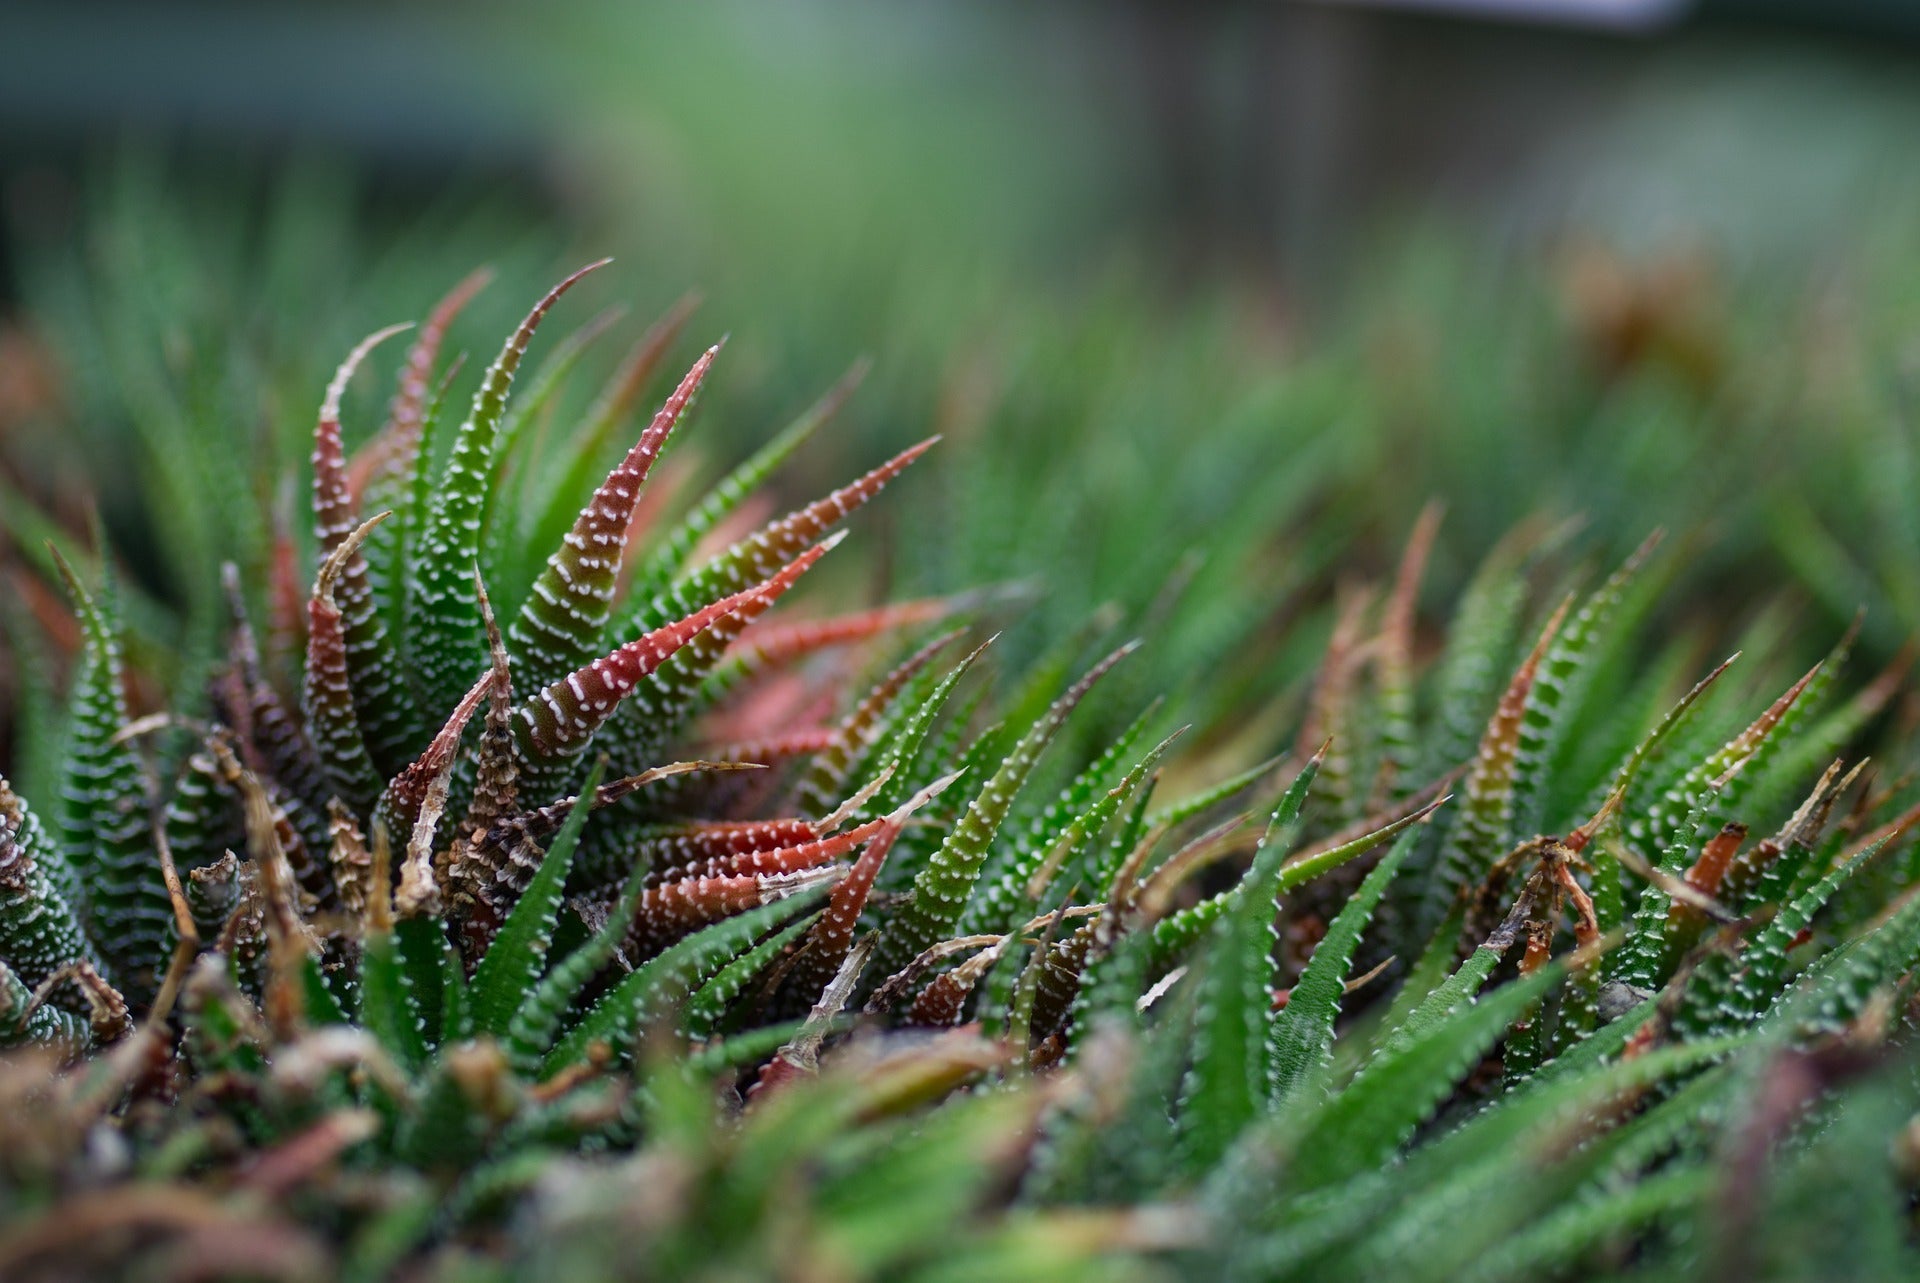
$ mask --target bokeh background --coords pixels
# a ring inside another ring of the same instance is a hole
[[[32,613],[41,538],[99,512],[130,576],[130,614],[162,670],[216,614],[219,559],[261,564],[299,504],[294,486],[319,391],[341,354],[372,327],[414,317],[477,262],[501,272],[455,338],[482,353],[550,280],[603,252],[618,261],[568,302],[565,326],[626,306],[596,363],[691,290],[702,297],[683,347],[732,336],[685,457],[689,471],[715,476],[867,358],[872,369],[844,416],[780,478],[781,494],[806,498],[932,430],[950,439],[871,516],[865,558],[837,572],[843,596],[1015,584],[1021,602],[1005,645],[1017,662],[1079,636],[1101,608],[1155,639],[1138,681],[1179,692],[1210,725],[1309,674],[1342,580],[1389,569],[1423,503],[1447,507],[1427,599],[1439,612],[1503,535],[1604,563],[1664,526],[1682,539],[1676,626],[1750,633],[1777,617],[1779,645],[1818,654],[1864,605],[1867,662],[1885,659],[1920,622],[1920,474],[1912,418],[1920,356],[1920,13],[1896,0],[1461,0],[941,4],[872,0],[513,6],[14,3],[0,11],[0,494],[13,616]],[[205,482],[236,452],[249,460],[255,495],[215,494]],[[382,391],[368,379],[349,404],[349,435],[370,432]]]

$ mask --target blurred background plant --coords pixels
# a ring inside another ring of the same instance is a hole
[[[1427,498],[1448,502],[1432,591],[1445,595],[1514,522],[1538,512],[1585,517],[1595,553],[1620,556],[1656,525],[1700,533],[1691,564],[1730,612],[1787,569],[1834,622],[1867,605],[1868,654],[1885,657],[1920,620],[1920,531],[1903,498],[1916,470],[1902,404],[1912,375],[1916,194],[1900,159],[1920,107],[1896,8],[1517,4],[1501,22],[1348,5],[1040,7],[1025,12],[847,2],[804,6],[561,6],[535,27],[509,6],[450,17],[434,7],[11,6],[0,54],[0,171],[6,199],[4,393],[8,493],[74,515],[76,479],[101,457],[157,460],[96,477],[104,517],[149,593],[185,605],[202,640],[219,608],[209,548],[265,564],[255,502],[204,504],[205,458],[239,450],[265,485],[303,450],[305,407],[368,316],[410,318],[476,261],[506,278],[469,315],[473,334],[497,333],[516,299],[584,248],[620,258],[618,296],[665,307],[697,289],[700,333],[737,332],[697,446],[705,469],[817,398],[863,355],[873,367],[822,450],[797,463],[793,494],[830,484],[836,463],[934,426],[969,443],[916,506],[966,528],[876,571],[915,592],[1044,574],[1046,589],[1009,646],[1027,657],[1112,598],[1135,617],[1163,590],[1222,603],[1226,584],[1261,582],[1260,600],[1175,612],[1149,684],[1216,668],[1272,612],[1325,601],[1329,561],[1378,572]],[[1206,698],[1229,708],[1262,675],[1210,674]],[[38,547],[25,505],[7,503],[16,545]]]

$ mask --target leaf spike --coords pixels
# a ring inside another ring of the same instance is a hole
[[[1161,740],[1110,789],[1094,801],[1086,811],[1070,820],[1047,848],[1036,848],[1031,859],[1019,862],[1011,871],[1006,885],[1022,889],[1027,898],[1036,900],[1043,895],[1064,864],[1081,845],[1098,837],[1126,801],[1135,794],[1144,780],[1155,771],[1163,755],[1190,729],[1190,725],[1181,725]],[[1146,717],[1156,711],[1160,701],[1156,699],[1137,724],[1144,725]]]
[[[380,800],[379,812],[385,819],[390,832],[413,834],[425,803],[452,769],[465,727],[494,684],[494,671],[490,667],[474,684],[458,704],[425,750],[388,784]]]
[[[405,859],[402,867],[396,902],[401,918],[411,918],[426,915],[441,917],[444,907],[443,882],[434,860],[434,834],[447,805],[455,759],[449,752],[440,760],[438,768],[427,782],[414,816]]]
[[[80,960],[64,965],[37,985],[16,1016],[23,1028],[45,1027],[32,1018],[44,1007],[55,990],[70,984],[78,993],[79,1003],[87,1009],[88,1032],[95,1047],[124,1039],[133,1029],[131,1012],[125,997],[104,978],[93,963]],[[17,983],[19,978],[8,971],[7,975]]]
[[[1445,513],[1445,504],[1437,499],[1430,499],[1419,514],[1396,572],[1394,586],[1383,611],[1383,632],[1410,644],[1419,588]]]
[[[374,529],[393,515],[391,511],[383,511],[352,528],[336,547],[332,549],[317,571],[314,592],[316,598],[324,595],[330,603],[335,602],[339,581],[364,542]]]
[[[870,781],[852,794],[838,807],[819,819],[813,826],[822,834],[834,832],[865,807],[886,785],[893,777],[896,767],[890,764],[881,769]]]
[[[885,826],[885,819],[875,819],[836,835],[805,840],[795,845],[723,855],[657,871],[649,876],[654,884],[700,878],[752,875],[759,876],[796,873],[834,861],[862,844]]]
[[[81,622],[83,630],[90,625],[105,627],[103,617],[92,595],[87,591],[74,568],[55,542],[49,538],[44,545]]]
[[[949,933],[961,921],[994,837],[1042,753],[1083,698],[1115,665],[1139,648],[1141,643],[1134,639],[1108,654],[1056,699],[994,771],[940,846],[915,876],[911,899],[903,906],[883,946],[883,962],[891,969]]]
[[[435,365],[447,331],[464,307],[494,278],[492,268],[482,266],[468,275],[433,307],[405,357],[394,397],[390,400],[386,426],[353,461],[349,475],[350,488],[357,499],[362,493],[391,501],[397,494],[380,494],[414,467]]]
[[[551,760],[578,752],[636,686],[683,646],[718,621],[740,610],[763,609],[777,599],[840,539],[837,535],[814,546],[761,584],[723,598],[682,619],[641,636],[546,687],[521,706],[517,725],[522,749],[536,759]]]
[[[735,544],[694,573],[635,611],[635,627],[652,627],[718,595],[737,591],[804,547],[808,539],[826,531],[879,492],[889,480],[927,448],[935,438],[907,450],[854,483]],[[641,760],[662,750],[664,737],[685,722],[709,692],[705,681],[731,642],[759,612],[750,607],[721,622],[662,667],[655,684],[657,697],[644,708],[651,718],[622,717],[613,729],[614,745],[624,760]]]
[[[879,829],[869,840],[847,875],[834,889],[825,912],[809,931],[807,951],[792,971],[789,982],[798,993],[810,993],[835,971],[851,947],[858,919],[865,908],[875,880],[909,816],[960,778],[962,772],[953,772],[933,782],[887,816]]]
[[[701,295],[696,291],[683,295],[637,339],[586,415],[586,430],[580,444],[581,452],[591,458],[608,432],[627,415],[644,390],[654,371],[702,301]],[[727,341],[724,337],[710,352],[715,351]]]
[[[1333,630],[1327,643],[1320,671],[1316,676],[1298,742],[1299,751],[1317,740],[1326,741],[1322,751],[1327,755],[1322,773],[1322,798],[1339,813],[1346,814],[1352,804],[1364,802],[1353,787],[1352,735],[1350,730],[1357,677],[1364,651],[1361,627],[1373,596],[1341,585]]]
[[[463,828],[468,831],[481,828],[513,810],[517,801],[518,756],[513,733],[513,682],[508,654],[478,564],[473,569],[476,596],[488,639],[492,680],[488,690],[488,710],[476,760],[474,794]]]
[[[1642,859],[1659,860],[1669,873],[1679,871],[1695,827],[1716,827],[1744,790],[1739,778],[1757,769],[1753,764],[1776,750],[1795,707],[1827,672],[1833,659],[1851,645],[1852,630],[1837,651],[1815,665],[1736,736],[1695,765],[1664,790],[1657,805],[1647,811],[1645,817],[1627,829]]]
[[[446,704],[456,697],[475,628],[463,586],[467,568],[479,554],[496,445],[512,382],[536,328],[562,295],[586,275],[612,261],[604,259],[579,269],[550,290],[516,328],[483,378],[467,418],[457,432],[446,468],[417,546],[412,549],[410,611],[415,617],[416,641],[409,659],[415,666],[429,706]]]
[[[825,531],[863,504],[941,440],[941,434],[935,434],[909,447],[855,481],[789,516],[774,527],[780,542],[818,537],[814,530]]]
[[[832,976],[813,1005],[799,1033],[779,1050],[761,1070],[748,1092],[750,1105],[788,1082],[810,1076],[818,1071],[819,1051],[835,1019],[849,1002],[877,942],[877,934],[870,933],[858,946],[843,952]]]
[[[595,793],[591,809],[601,809],[650,784],[681,775],[702,772],[718,773],[759,771],[767,768],[757,763],[692,759],[662,765],[600,785]],[[573,804],[575,798],[568,796],[546,806],[525,812],[515,818],[515,823],[542,837],[558,828]],[[756,823],[771,824],[788,822],[762,821]]]
[[[151,840],[150,808],[145,770],[129,743],[116,737],[129,720],[120,642],[111,608],[110,579],[105,582],[100,601],[89,594],[59,549],[48,543],[53,563],[72,597],[81,626],[83,649],[69,695],[69,726],[57,826],[65,871],[71,874],[83,927],[129,994],[139,1001],[153,994],[151,961],[162,955],[172,913]]]
[[[1229,841],[1250,818],[1243,814],[1225,819],[1187,841],[1155,869],[1143,882],[1135,883],[1139,870],[1134,868],[1128,882],[1119,888],[1127,897],[1132,916],[1143,922],[1157,921],[1167,911],[1180,884],[1200,868],[1216,861],[1236,848]]]
[[[264,785],[252,772],[240,770],[236,782],[244,800],[248,851],[256,870],[263,911],[263,924],[269,947],[269,972],[263,1009],[279,1037],[289,1038],[304,1021],[304,1003],[299,996],[298,973],[306,959],[319,951],[319,942],[300,914],[295,899],[297,890],[282,838],[283,831]]]
[[[1917,804],[1862,837],[1854,840],[1843,853],[1849,856],[1881,842],[1894,843],[1920,822],[1920,804]]]
[[[541,843],[564,827],[580,800],[578,795],[564,797],[549,806],[503,818],[484,831],[469,831],[459,839],[449,857],[447,882],[458,909],[469,917],[464,929],[469,942],[483,947],[501,920],[509,913],[542,864]],[[650,783],[695,771],[727,771],[759,768],[737,764],[687,761],[668,764],[593,788],[582,815],[604,807]]]
[[[1330,843],[1289,857],[1283,866],[1282,885],[1287,888],[1312,879],[1368,851],[1413,826],[1423,823],[1454,798],[1452,793],[1447,793],[1416,807],[1397,818],[1357,837],[1338,843]]]
[[[727,875],[688,878],[648,888],[640,898],[627,939],[628,950],[646,957],[691,931],[711,922],[814,890],[836,885],[846,874],[844,865],[830,864],[791,873],[760,875]]]
[[[949,645],[965,633],[965,628],[955,628],[930,640],[884,676],[841,721],[836,742],[815,757],[799,789],[800,808],[808,814],[827,811],[829,799],[839,794],[859,755],[871,747],[886,731],[886,712],[909,682]]]
[[[593,488],[609,437],[623,423],[702,299],[695,291],[683,296],[636,340],[588,408],[578,428],[571,434],[564,456],[557,465],[543,470],[529,469],[523,491],[517,535],[523,547],[550,547],[559,541],[572,521],[575,497]],[[623,592],[632,570],[631,563],[622,567],[620,579]],[[644,523],[639,511],[629,534]],[[496,536],[508,537],[503,529]]]
[[[1663,531],[1656,530],[1588,597],[1559,630],[1537,671],[1526,700],[1515,756],[1511,835],[1537,832],[1547,823],[1548,781],[1554,763],[1561,761],[1575,721],[1580,717],[1603,657],[1617,652],[1622,641],[1623,609],[1631,616],[1630,595],[1643,568],[1663,539]]]
[[[1283,886],[1283,865],[1300,827],[1301,810],[1320,766],[1317,756],[1285,790],[1246,872],[1227,895],[1224,911],[1214,920],[1204,952],[1190,1033],[1194,1059],[1179,1089],[1177,1109],[1178,1158],[1193,1168],[1219,1158],[1237,1133],[1255,1118],[1268,1096],[1267,1031],[1276,960],[1274,923]]]
[[[746,740],[729,741],[711,745],[703,750],[717,760],[759,762],[765,764],[810,756],[832,745],[835,735],[834,727],[805,727]]]
[[[946,959],[968,951],[984,949],[992,955],[985,960],[985,966],[996,962],[1011,942],[1011,936],[987,934],[949,938],[930,946],[888,977],[871,991],[864,1006],[864,1013],[871,1015],[890,1011],[930,969]],[[970,989],[974,979],[966,979],[965,984]],[[966,967],[975,960],[970,959],[961,967]]]
[[[821,619],[808,619],[763,626],[736,642],[729,653],[749,668],[755,670],[788,662],[824,649],[866,641],[882,634],[940,620],[955,612],[959,603],[947,598],[929,598],[895,603]]]
[[[1414,700],[1413,651],[1419,589],[1444,513],[1444,504],[1430,499],[1417,519],[1396,574],[1394,585],[1383,607],[1375,662],[1380,691],[1382,756],[1377,790],[1391,797],[1402,796],[1417,755]]]
[[[310,841],[324,846],[325,829],[321,819],[332,791],[327,787],[324,771],[301,719],[290,710],[263,674],[261,657],[246,610],[239,568],[230,560],[221,565],[221,581],[226,600],[229,635],[227,675],[222,680],[226,713],[241,741],[244,753],[260,759],[266,769],[302,807],[311,826],[305,832]]]
[[[348,563],[358,559],[361,547],[374,527],[391,514],[382,513],[349,532],[328,556],[318,572],[308,604],[308,636],[302,702],[310,736],[332,790],[357,809],[365,810],[380,794],[382,780],[369,755],[355,701],[345,620],[335,595],[337,581]]]
[[[941,439],[937,434],[911,446],[854,481],[807,506],[793,512],[729,548],[674,589],[663,603],[639,603],[636,621],[681,603],[739,590],[756,578],[764,577],[878,494],[883,488]]]
[[[1444,863],[1446,887],[1451,890],[1478,880],[1479,874],[1496,856],[1490,853],[1509,849],[1513,811],[1513,795],[1516,760],[1527,699],[1542,660],[1575,599],[1571,593],[1562,600],[1542,630],[1531,652],[1514,674],[1489,721],[1464,784],[1465,806],[1449,838]]]
[[[1714,788],[1724,788],[1753,757],[1806,689],[1822,671],[1827,661],[1823,660],[1813,666],[1717,755],[1728,763],[1723,772],[1710,781]]]
[[[903,1016],[904,1024],[922,1028],[947,1028],[959,1025],[964,1018],[966,1005],[981,980],[997,967],[1015,941],[1012,935],[998,937],[997,942],[954,967],[934,977],[914,999]]]
[[[1740,659],[1743,652],[1736,651],[1697,682],[1668,712],[1654,730],[1633,749],[1618,775],[1615,792],[1623,794],[1645,761],[1679,726],[1705,693]]]
[[[576,439],[552,439],[553,404],[590,348],[626,314],[626,305],[616,302],[558,339],[543,361],[515,391],[513,402],[502,417],[490,455],[485,504],[482,509],[483,559],[490,567],[524,569],[528,574],[537,573],[542,564],[507,555],[509,549],[552,549],[571,524],[578,495],[592,491],[603,466],[598,442],[586,448]],[[529,490],[541,476],[535,462],[551,458],[569,468],[569,481],[546,506],[546,520],[538,531],[528,528]],[[516,600],[524,596],[528,583],[516,582],[510,595]],[[509,494],[508,478],[518,472],[519,479]],[[578,485],[572,484],[572,472],[583,472]]]
[[[316,545],[323,557],[331,554],[357,526],[355,506],[342,439],[340,404],[347,384],[365,357],[384,340],[412,328],[411,321],[385,327],[364,338],[342,361],[325,390],[315,429],[312,462],[314,476],[313,501]],[[365,566],[361,563],[358,573],[364,585]]]
[[[1164,825],[1153,824],[1149,826],[1141,838],[1117,865],[1109,882],[1106,895],[1107,901],[1118,909],[1124,908],[1130,912],[1139,903],[1141,879],[1151,855],[1168,830]],[[1116,915],[1114,920],[1105,924],[1108,929],[1103,943],[1111,943],[1125,924],[1119,922]]]
[[[809,821],[793,818],[744,821],[701,821],[664,827],[644,834],[629,853],[630,861],[596,868],[592,873],[597,881],[610,881],[629,866],[644,869],[690,866],[718,856],[773,849],[808,842],[822,836],[822,830]]]
[[[550,558],[506,636],[528,686],[542,688],[583,664],[597,652],[611,610],[630,525],[647,475],[709,371],[722,346],[716,343],[696,361],[623,459],[603,481]]]
[[[665,591],[674,578],[680,574],[695,548],[750,495],[758,492],[766,479],[835,415],[863,379],[869,364],[860,360],[822,398],[709,490],[696,507],[674,526],[633,575],[634,600],[642,604]]]
[[[1384,855],[1344,906],[1313,953],[1301,975],[1287,995],[1287,1000],[1268,1024],[1266,1043],[1268,1097],[1275,1101],[1283,1100],[1325,1067],[1331,1056],[1341,998],[1364,980],[1348,983],[1345,975],[1359,939],[1393,876],[1412,849],[1414,838],[1408,834]]]

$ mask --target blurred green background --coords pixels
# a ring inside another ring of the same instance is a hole
[[[567,303],[566,327],[618,302],[632,311],[587,359],[610,366],[625,340],[690,289],[704,297],[681,348],[732,337],[685,452],[711,478],[805,407],[863,355],[873,370],[843,417],[779,481],[783,497],[807,498],[933,430],[950,440],[870,518],[866,562],[831,590],[852,598],[1022,580],[1032,593],[1005,645],[1016,661],[1047,652],[1108,602],[1154,639],[1140,683],[1182,692],[1192,717],[1216,725],[1306,678],[1338,581],[1387,571],[1423,503],[1448,508],[1428,602],[1448,602],[1485,551],[1523,519],[1580,520],[1575,546],[1596,566],[1663,525],[1685,537],[1677,615],[1727,633],[1784,599],[1808,626],[1780,644],[1815,655],[1863,604],[1871,663],[1920,625],[1920,526],[1911,400],[1920,353],[1920,199],[1911,158],[1920,116],[1920,25],[1906,5],[1562,0],[1371,3],[912,4],[821,1],[687,5],[9,5],[0,16],[0,498],[17,586],[36,559],[42,511],[75,528],[96,500],[127,564],[159,657],[211,632],[219,558],[265,567],[276,516],[291,530],[313,407],[337,359],[370,328],[417,315],[476,262],[502,273],[455,336],[481,354],[545,285],[590,256],[618,260]],[[235,450],[252,460],[256,495],[211,494],[201,481]],[[370,432],[384,389],[368,378],[349,403],[348,436]]]

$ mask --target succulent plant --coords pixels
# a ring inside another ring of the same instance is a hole
[[[341,413],[347,382],[398,326],[356,346],[322,395],[313,433],[310,564],[286,537],[268,592],[231,569],[225,647],[197,706],[152,713],[132,701],[109,553],[65,576],[79,630],[57,790],[43,809],[0,787],[0,1072],[0,1274],[129,1276],[1091,1278],[1127,1271],[1231,1278],[1689,1273],[1707,1264],[1793,1276],[1830,1264],[1776,1207],[1813,1200],[1848,1250],[1888,1277],[1913,1270],[1913,1161],[1908,1031],[1920,929],[1906,784],[1880,785],[1849,754],[1900,688],[1898,667],[1839,699],[1851,634],[1810,673],[1780,672],[1775,620],[1750,628],[1743,661],[1710,666],[1694,634],[1652,649],[1639,639],[1665,581],[1658,538],[1590,587],[1566,572],[1556,531],[1524,526],[1482,563],[1427,665],[1418,596],[1439,513],[1423,516],[1385,592],[1345,591],[1290,751],[1169,800],[1160,791],[1182,732],[1111,679],[1136,643],[1083,662],[1100,629],[1069,639],[998,692],[989,682],[991,595],[919,600],[787,621],[767,612],[834,547],[837,527],[933,446],[924,441],[784,518],[746,522],[750,499],[838,405],[840,389],[669,522],[645,491],[719,360],[718,345],[698,357],[603,480],[585,469],[626,420],[687,319],[680,308],[643,337],[561,450],[545,414],[579,347],[565,343],[511,396],[536,328],[588,267],[540,298],[455,416],[441,343],[482,280],[462,281],[414,333],[384,425],[349,453]],[[1061,754],[1062,727],[1100,700],[1115,731],[1090,753]],[[257,629],[247,601],[282,603]]]
[[[918,444],[829,495],[698,557],[757,485],[813,432],[832,402],[771,442],[640,554],[642,487],[717,359],[704,352],[584,504],[568,489],[573,459],[550,463],[546,509],[519,512],[494,502],[507,469],[542,467],[525,443],[555,367],[511,405],[508,392],[537,326],[584,268],[541,298],[482,377],[466,418],[452,426],[436,366],[445,329],[481,282],[464,281],[432,312],[407,353],[385,426],[349,458],[340,423],[343,390],[367,355],[403,327],[381,330],[350,352],[322,397],[311,456],[314,560],[296,693],[276,685],[232,567],[229,654],[207,682],[208,718],[132,714],[111,584],[91,591],[60,561],[81,622],[56,827],[50,834],[10,789],[0,955],[7,962],[7,1038],[93,1060],[139,1102],[165,1098],[247,1147],[371,1145],[423,1180],[640,1136],[658,1076],[643,1073],[648,1039],[699,1039],[698,1065],[758,1068],[756,1094],[814,1074],[814,1055],[853,1002],[881,990],[930,1010],[955,983],[936,967],[967,914],[968,940],[994,930],[998,958],[1037,912],[1002,892],[1061,835],[1044,829],[1013,843],[1006,820],[1050,741],[1123,647],[1056,698],[1039,686],[1007,709],[1031,728],[931,734],[983,645],[943,670],[965,629],[950,629],[843,697],[857,667],[808,660],[953,616],[965,601],[923,601],[783,625],[751,626],[838,541],[830,531],[933,445]],[[1003,1059],[980,1041],[936,1046],[875,1072],[905,1077],[904,1098],[975,1077]],[[582,435],[601,438],[627,413],[685,317],[676,313],[643,340],[591,411]],[[1090,850],[1117,808],[1088,775],[1062,796],[1047,823]],[[566,502],[578,513],[544,555],[525,551]],[[437,1199],[421,1235],[459,1235],[480,1207],[447,1221]],[[529,585],[497,615],[488,583]],[[970,905],[996,852],[994,898]],[[967,993],[956,989],[936,1027],[955,1022]],[[877,893],[889,855],[912,864]],[[857,1108],[890,1113],[880,1089]]]

